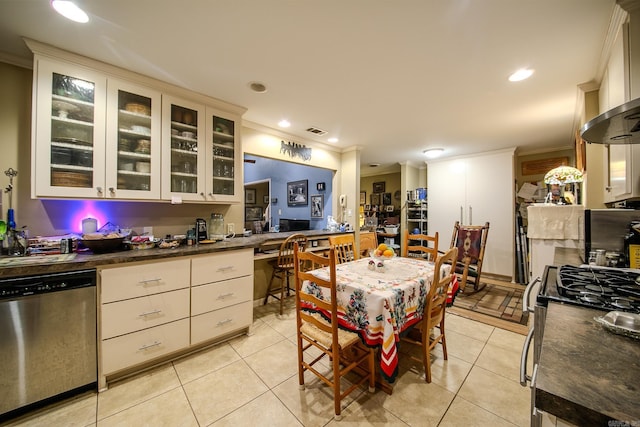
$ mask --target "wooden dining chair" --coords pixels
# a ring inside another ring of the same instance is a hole
[[[425,372],[425,379],[427,383],[431,383],[431,355],[430,353],[439,341],[442,345],[444,361],[448,359],[446,344],[445,327],[445,314],[447,295],[447,291],[455,273],[447,267],[449,273],[445,274],[443,267],[445,264],[454,263],[457,258],[457,248],[453,248],[436,258],[434,270],[434,277],[426,297],[423,316],[421,322],[414,326],[406,335],[401,337],[402,341],[417,345],[421,347],[421,358],[410,356],[413,359],[423,363]],[[434,327],[438,329],[438,333],[436,336]],[[430,337],[432,329],[435,333]]]
[[[359,249],[360,257],[365,257],[369,256],[369,252],[376,249],[378,245],[377,240],[377,234],[372,231],[361,232],[360,233],[360,245]]]
[[[411,234],[405,229],[405,243],[403,251],[403,257],[413,257],[424,258],[430,261],[435,261],[438,254],[438,245],[439,235],[437,231],[433,236],[431,236],[424,234]]]
[[[359,259],[359,255],[356,250],[355,243],[355,239],[353,234],[344,234],[346,235],[329,236],[328,239],[330,246],[335,247],[336,251],[337,263],[339,264]]]
[[[472,285],[475,292],[480,291],[485,285],[481,283],[481,277],[483,261],[489,228],[489,221],[482,226],[478,225],[463,225],[456,221],[454,228],[450,247],[454,247],[458,249],[458,257],[455,266],[455,271],[459,278],[459,283],[460,291],[464,293],[467,285]]]
[[[296,291],[296,311],[299,383],[302,391],[305,387],[304,372],[308,370],[333,389],[335,417],[338,421],[341,417],[341,400],[368,381],[370,393],[375,390],[375,360],[374,349],[365,346],[357,333],[338,328],[338,308],[336,284],[336,250],[331,247],[326,258],[313,252],[294,251]],[[324,280],[312,275],[308,270],[327,267],[329,279]],[[326,360],[326,364],[331,367],[332,376],[324,374],[325,367],[315,365],[322,360]],[[352,372],[343,392],[341,386],[343,377]],[[310,283],[309,293],[304,287]],[[329,293],[329,298],[323,291]]]
[[[294,244],[297,244],[298,250],[304,251],[307,243],[307,237],[299,232],[286,238],[280,246],[277,259],[271,263],[273,268],[272,274],[268,285],[266,295],[263,302],[263,305],[267,303],[269,296],[272,296],[280,301],[280,307],[279,314],[283,314],[284,295],[285,289],[288,297],[292,288],[291,288],[289,279],[294,273]],[[277,277],[280,280],[279,285],[274,285],[274,281]]]

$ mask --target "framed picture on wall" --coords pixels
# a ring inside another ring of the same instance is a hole
[[[380,204],[380,194],[376,193],[370,195],[370,203],[372,206],[376,206]]]
[[[263,204],[269,204],[269,195],[264,195],[263,198]]]
[[[256,202],[256,189],[245,189],[245,203],[248,204],[255,204]]]
[[[367,204],[366,203],[366,191],[362,191],[364,192],[360,192],[359,203],[361,205]]]
[[[385,182],[374,182],[373,185],[373,193],[384,193],[385,191]]]
[[[245,221],[261,221],[262,219],[263,211],[262,207],[258,206],[255,206],[251,207],[245,207]]]
[[[392,202],[391,197],[391,193],[383,193],[382,196],[381,204],[386,205],[391,205]]]
[[[287,182],[287,198],[288,206],[304,206],[308,205],[308,180],[300,180],[300,181]]]
[[[323,218],[324,196],[322,195],[312,195],[311,198],[311,213],[310,217],[313,218]]]

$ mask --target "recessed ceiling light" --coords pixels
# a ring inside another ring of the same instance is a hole
[[[509,81],[514,82],[516,82],[524,80],[530,77],[534,72],[534,70],[530,69],[521,69],[509,76]]]
[[[254,92],[261,93],[263,93],[267,91],[267,86],[260,82],[251,82],[250,81],[249,86]]]
[[[284,119],[278,123],[278,126],[285,128],[287,128],[291,126],[291,124],[288,120]]]
[[[428,158],[436,158],[440,156],[444,151],[444,149],[442,148],[435,148],[431,149],[423,150],[423,154]]]
[[[328,142],[332,143],[336,143],[340,140],[339,139],[335,137],[332,137],[328,139]]]
[[[51,0],[51,4],[54,9],[59,13],[65,17],[75,22],[83,23],[87,23],[89,20],[88,14],[81,9],[75,4],[71,1],[63,0]]]

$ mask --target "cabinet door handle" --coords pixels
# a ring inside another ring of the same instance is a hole
[[[139,284],[146,285],[147,283],[154,282],[159,282],[163,279],[159,278],[152,278],[154,279],[149,279],[141,280],[138,282]]]
[[[472,206],[469,206],[469,223],[470,225],[473,224],[472,215]]]
[[[140,314],[139,313],[139,317],[143,317],[150,316],[156,314],[162,313],[162,310],[156,309],[148,312],[144,312]]]
[[[217,297],[218,300],[224,299],[228,297],[231,297],[235,295],[233,292],[229,292],[231,293],[222,294]]]
[[[227,319],[219,321],[217,324],[219,326],[224,326],[224,325],[233,321],[233,319],[227,318]]]
[[[115,193],[115,188],[113,187],[109,187],[109,192],[113,194]]]
[[[102,187],[98,186],[99,187],[96,187],[97,192],[101,194],[103,193],[103,191]]]
[[[226,267],[221,267],[216,270],[219,272],[225,272],[233,269],[235,267],[231,266],[224,266]]]
[[[160,346],[162,343],[158,341],[154,341],[153,343],[141,346],[140,348],[139,346],[139,350],[142,351],[158,346]]]
[[[460,206],[460,224],[464,224],[463,219],[463,206]]]

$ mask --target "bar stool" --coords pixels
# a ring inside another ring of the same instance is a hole
[[[298,243],[298,247],[300,251],[304,251],[306,246],[307,240],[306,236],[300,233],[296,233],[288,237],[281,245],[279,250],[278,257],[275,261],[271,263],[273,267],[273,271],[269,283],[263,305],[267,303],[269,296],[272,296],[280,301],[280,315],[283,315],[283,310],[285,283],[286,282],[287,297],[290,295],[291,288],[289,278],[294,272],[294,243]],[[274,280],[276,277],[280,279],[280,285],[274,287]]]

